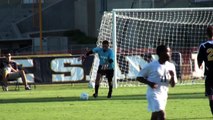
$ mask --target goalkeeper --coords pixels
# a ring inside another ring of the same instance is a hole
[[[83,56],[83,59],[90,55],[91,54],[97,53],[100,61],[95,82],[95,93],[93,95],[94,98],[98,97],[98,92],[100,84],[101,80],[100,82],[102,76],[105,75],[106,75],[106,77],[108,81],[109,90],[108,93],[107,98],[111,98],[112,94],[112,90],[113,86],[112,83],[112,79],[114,75],[114,55],[113,51],[109,48],[109,42],[105,40],[105,41],[102,42],[102,47],[98,47],[94,48],[88,52],[87,51],[86,56]]]

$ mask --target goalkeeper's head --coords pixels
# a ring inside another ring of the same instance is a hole
[[[207,29],[206,33],[207,31],[207,34],[208,38],[213,39],[213,26],[208,26]]]
[[[105,39],[102,43],[102,47],[104,51],[108,50],[109,46],[109,42],[106,40]]]

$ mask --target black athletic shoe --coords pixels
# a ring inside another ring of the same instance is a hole
[[[112,97],[111,94],[108,94],[107,98],[111,98]]]
[[[95,98],[99,97],[97,96],[99,95],[94,93],[93,96]]]

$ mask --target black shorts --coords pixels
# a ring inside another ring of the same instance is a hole
[[[101,66],[99,66],[97,73],[102,75],[106,75],[106,78],[113,78],[114,74],[114,70],[112,69],[108,69],[104,70],[100,69],[103,67]]]
[[[213,95],[213,78],[207,77],[206,76],[205,83],[205,94],[206,96]]]

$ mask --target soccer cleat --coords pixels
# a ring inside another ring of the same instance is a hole
[[[28,85],[27,87],[26,85],[25,90],[31,90],[31,89]]]
[[[112,97],[111,94],[108,94],[107,98],[111,98]]]
[[[95,98],[99,97],[98,96],[98,94],[94,93],[93,96]]]

